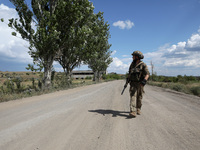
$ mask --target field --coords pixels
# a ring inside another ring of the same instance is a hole
[[[198,96],[200,96],[200,82],[198,81],[194,82],[196,81],[180,82],[175,83],[173,82],[160,82],[150,81],[147,83],[154,86],[158,86],[163,88],[167,88],[177,91],[182,92],[188,94],[192,94]]]
[[[52,77],[52,88],[45,91],[42,87],[42,81],[43,73],[37,72],[4,72],[0,71],[0,102],[5,101],[26,97],[43,94],[65,89],[74,88],[74,87],[88,85],[96,83],[97,82],[93,82],[91,78],[85,79],[77,79],[79,80],[74,79],[70,85],[65,78],[65,74],[60,72],[55,72]],[[194,81],[190,81],[184,80],[182,79],[187,78],[189,78],[185,76],[184,78],[181,78],[181,80],[177,81],[178,77],[173,77],[173,80],[167,77],[162,77],[162,82],[160,81],[148,81],[148,84],[155,86],[158,86],[164,88],[168,88],[177,91],[198,96],[200,96],[200,81],[198,80]],[[103,80],[100,82],[104,81],[115,80],[126,78],[124,76],[116,74],[109,74],[103,76]]]
[[[46,93],[63,89],[74,88],[74,87],[86,85],[95,83],[90,79],[84,79],[72,80],[72,84],[67,84],[64,73],[59,72],[55,72],[54,76],[52,78],[52,88],[48,90],[43,90],[42,87],[42,79],[43,73],[37,72],[4,72],[0,71],[0,102],[15,99],[21,98],[29,96],[38,95],[45,93]]]

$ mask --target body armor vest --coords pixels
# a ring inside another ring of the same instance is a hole
[[[144,62],[141,62],[139,63],[134,67],[130,70],[130,80],[134,82],[139,82],[141,79],[142,69],[142,65],[140,65]]]

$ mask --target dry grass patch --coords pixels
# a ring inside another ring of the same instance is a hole
[[[187,94],[194,94],[192,95],[200,96],[200,82],[191,82],[183,83],[177,82],[179,83],[167,82],[159,82],[149,81],[148,84],[155,86],[156,86],[164,88],[168,88],[176,91],[183,92]]]

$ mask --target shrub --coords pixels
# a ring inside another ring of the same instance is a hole
[[[87,80],[91,80],[93,78],[90,76],[86,76],[85,80],[86,79]]]
[[[38,86],[41,91],[42,88],[42,83],[39,79],[38,81]]]
[[[7,73],[4,75],[8,78],[10,78],[10,74],[8,73]]]
[[[20,77],[18,77],[14,79],[13,82],[15,82],[15,83],[17,87],[18,92],[20,92],[21,88],[21,82],[24,80]]]
[[[5,84],[7,88],[6,91],[9,93],[13,93],[14,91],[14,84],[12,80],[8,79],[8,80],[4,82],[4,86]]]
[[[32,82],[32,88],[35,88],[35,79],[33,78],[31,78]]]
[[[121,79],[120,75],[119,75],[115,73],[110,73],[112,74],[107,74],[106,76],[105,74],[101,77],[105,80],[117,80]]]
[[[4,87],[2,85],[0,88],[1,89],[1,93],[0,94],[3,94],[4,92]]]
[[[160,83],[162,88],[169,88],[169,84],[165,83]]]
[[[170,86],[170,88],[176,91],[182,92],[183,90],[184,92],[184,86],[181,84],[174,84]]]
[[[200,86],[195,86],[197,87],[193,87],[189,90],[195,95],[200,96]]]

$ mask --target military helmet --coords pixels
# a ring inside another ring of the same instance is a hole
[[[131,54],[134,56],[138,56],[140,58],[138,59],[143,59],[144,57],[143,53],[139,51],[135,51]]]

